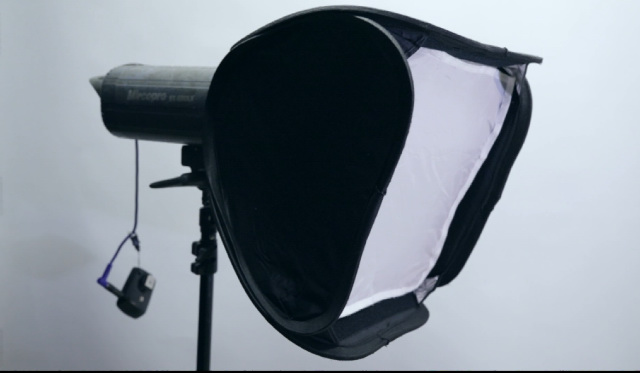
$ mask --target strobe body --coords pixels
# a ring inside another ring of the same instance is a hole
[[[101,98],[101,106],[103,122],[109,131],[116,136],[125,138],[187,144],[200,144],[202,140],[202,129],[205,118],[205,102],[215,68],[209,67],[181,67],[153,66],[137,64],[128,64],[112,69],[106,76],[91,78],[91,83]]]

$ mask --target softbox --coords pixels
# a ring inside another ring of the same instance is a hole
[[[532,112],[531,92],[525,76],[528,65],[542,59],[475,42],[435,26],[394,13],[361,7],[324,7],[290,15],[256,31],[235,44],[217,68],[157,68],[130,64],[114,69],[105,77],[91,80],[101,97],[103,120],[110,131],[118,136],[191,144],[204,167],[198,184],[210,198],[214,219],[231,262],[248,296],[267,321],[290,341],[317,355],[343,360],[363,358],[398,337],[423,325],[430,316],[423,302],[432,291],[451,282],[462,269],[504,187],[511,168],[525,139]]]
[[[429,24],[390,12],[358,7],[327,7],[294,14],[267,25],[238,42],[218,66],[207,96],[203,143],[206,171],[221,238],[242,285],[261,314],[285,337],[308,351],[332,359],[348,360],[365,357],[394,339],[425,324],[429,314],[423,303],[429,293],[453,280],[465,264],[502,189],[527,132],[531,115],[531,94],[525,75],[528,63],[540,63],[542,59],[475,42]]]

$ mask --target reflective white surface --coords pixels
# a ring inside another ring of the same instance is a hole
[[[457,207],[483,163],[499,134],[511,101],[515,80],[494,68],[464,61],[437,50],[421,48],[408,59],[414,85],[414,106],[410,130],[403,150],[365,246],[350,297],[341,317],[347,316],[382,300],[400,296],[413,291],[424,281],[439,257],[447,235],[448,229]]]

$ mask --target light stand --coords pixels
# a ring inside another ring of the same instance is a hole
[[[160,188],[186,186],[194,186],[202,191],[202,204],[199,215],[199,222],[201,234],[200,240],[192,243],[192,254],[197,257],[190,267],[193,273],[200,276],[199,311],[197,352],[197,371],[210,370],[210,359],[212,323],[214,275],[217,269],[217,256],[216,227],[211,206],[211,201],[206,191],[205,176],[202,151],[201,146],[191,145],[184,145],[182,149],[182,165],[190,167],[192,171],[175,178],[152,183],[150,188]]]

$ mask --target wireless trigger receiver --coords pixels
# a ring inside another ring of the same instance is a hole
[[[134,318],[137,318],[144,314],[148,305],[155,283],[155,278],[150,274],[138,267],[134,267],[131,271],[123,288],[123,296],[118,298],[117,305],[124,313]]]
[[[152,275],[138,266],[132,269],[124,285],[122,291],[117,288],[107,281],[113,262],[126,242],[131,239],[132,244],[140,256],[140,243],[136,233],[138,210],[138,195],[139,161],[138,140],[135,141],[136,158],[135,197],[135,207],[134,226],[132,232],[128,234],[120,244],[111,260],[108,264],[102,276],[96,282],[118,297],[117,304],[118,308],[132,318],[137,318],[141,316],[146,312],[156,281]]]

